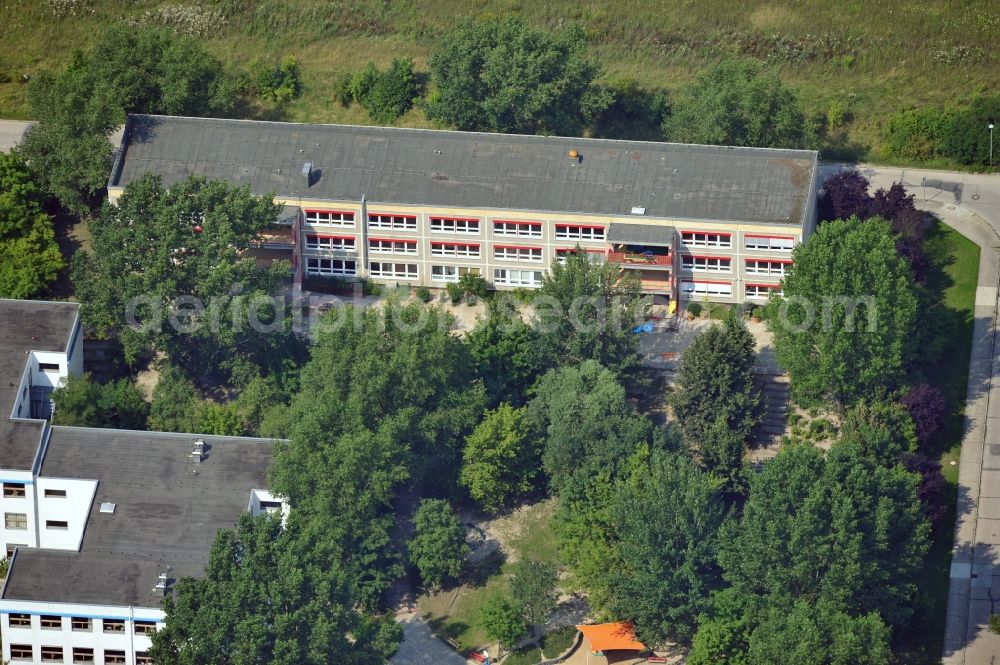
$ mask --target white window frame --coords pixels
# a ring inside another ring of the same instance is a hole
[[[493,250],[493,256],[494,260],[501,261],[525,262],[534,263],[542,263],[544,259],[543,247],[520,247],[500,245],[494,245]]]
[[[744,245],[747,250],[776,251],[774,252],[790,253],[794,248],[797,241],[795,237],[775,236],[769,236],[754,234],[746,234],[744,237]]]
[[[767,286],[755,284],[747,284],[745,287],[745,297],[748,299],[767,300],[774,294],[783,297],[783,289],[781,285]]]
[[[681,292],[683,295],[706,296],[713,296],[732,297],[732,283],[726,282],[721,283],[693,280],[685,280],[681,282]]]
[[[707,247],[732,248],[732,234],[721,232],[699,231],[682,231],[682,241],[686,246],[693,247]]]
[[[760,258],[747,258],[745,265],[745,274],[750,275],[773,276],[784,277],[792,264],[787,262]],[[760,264],[764,264],[763,268]]]
[[[457,283],[461,276],[468,274],[481,275],[480,267],[473,267],[450,265],[431,265],[431,280],[435,282],[444,282]]]
[[[10,530],[27,530],[28,520],[26,513],[5,512],[5,529]],[[16,526],[18,523],[23,523],[23,526]],[[12,522],[15,526],[12,526],[11,526]]]
[[[306,234],[305,239],[305,250],[335,251],[352,252],[356,252],[356,240],[354,237],[340,236],[328,236],[317,234]]]
[[[349,277],[357,275],[357,262],[353,259],[323,258],[316,257],[306,257],[306,274],[312,276],[347,276]],[[327,263],[327,267],[322,266],[325,261]]]
[[[417,231],[417,220],[416,216],[381,213],[368,213],[368,228],[373,229],[388,229],[406,231]]]
[[[419,266],[415,263],[398,263],[391,261],[379,262],[371,262],[369,266],[369,276],[385,279],[414,280],[419,279]]]
[[[728,274],[732,272],[732,257],[705,256],[682,254],[681,259],[682,269],[700,272],[705,272],[724,273]]]
[[[481,246],[477,243],[470,243],[435,241],[431,243],[431,256],[437,256],[458,257],[477,258],[481,258]]]
[[[443,233],[473,235],[480,235],[480,220],[473,218],[462,218],[440,217],[435,216],[430,218],[430,231],[433,233]]]
[[[495,236],[510,237],[525,237],[542,238],[542,222],[532,222],[508,220],[493,220],[493,232]]]
[[[418,252],[416,240],[405,240],[381,238],[368,238],[368,245],[369,253],[404,255],[416,255]]]
[[[607,231],[605,226],[593,225],[566,224],[560,223],[555,225],[555,238],[558,239],[588,241],[605,241]]]
[[[542,284],[542,271],[499,268],[494,269],[494,283],[500,285],[533,288],[539,288]]]
[[[606,255],[604,250],[592,249],[581,249],[592,263],[604,263]],[[561,265],[565,265],[567,255],[571,254],[575,252],[575,248],[556,248],[554,254],[554,258],[555,262]]]
[[[355,213],[351,211],[311,209],[305,211],[305,222],[310,225],[335,227],[344,228],[355,228]]]

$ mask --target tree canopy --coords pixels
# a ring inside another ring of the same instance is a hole
[[[520,608],[523,619],[531,627],[544,624],[555,610],[558,598],[556,587],[558,579],[557,571],[554,565],[527,558],[515,564],[510,583],[512,597],[516,605]]]
[[[50,285],[64,264],[62,255],[56,242],[52,218],[43,211],[44,194],[33,178],[27,166],[18,153],[0,153],[0,298],[29,298],[40,293]]]
[[[638,366],[638,340],[632,329],[644,320],[651,303],[650,299],[642,296],[640,280],[632,271],[623,271],[613,263],[592,261],[586,252],[570,252],[563,264],[552,264],[532,302],[535,312],[533,326],[538,333],[540,346],[545,357],[557,359],[558,364],[575,365],[591,359],[624,377]]]
[[[209,54],[197,39],[180,35],[166,29],[147,27],[139,28],[118,24],[105,29],[90,54],[75,50],[67,69],[57,74],[43,72],[33,78],[29,86],[28,97],[33,117],[39,122],[28,134],[19,149],[44,188],[70,210],[81,213],[105,187],[110,169],[113,147],[107,137],[125,122],[127,113],[152,113],[201,116],[224,113],[232,108],[235,86],[224,74],[221,63]]]
[[[631,476],[616,483],[610,505],[611,520],[615,530],[613,545],[618,565],[607,569],[609,596],[605,609],[618,619],[633,622],[640,638],[647,644],[659,645],[671,641],[689,642],[696,629],[697,617],[707,609],[710,593],[721,586],[721,572],[716,562],[719,529],[725,516],[724,504],[713,482],[687,457],[677,453],[655,453],[647,463],[637,467]]]
[[[742,466],[743,447],[753,428],[761,418],[760,397],[753,384],[752,370],[755,360],[755,341],[743,322],[731,314],[721,325],[716,325],[697,335],[692,343],[682,354],[676,389],[669,397],[686,445],[698,450],[702,463],[707,470],[731,480],[738,474]]]
[[[248,189],[194,176],[166,188],[157,176],[147,175],[127,185],[117,205],[107,204],[90,227],[93,236],[92,251],[75,253],[72,264],[72,278],[83,307],[84,320],[101,334],[119,333],[129,359],[147,351],[163,351],[195,381],[214,373],[241,385],[259,373],[282,372],[301,351],[282,303],[271,296],[289,271],[287,263],[280,262],[263,270],[244,252],[277,217],[277,208],[267,196],[252,195]]]
[[[509,133],[579,135],[589,120],[611,102],[611,96],[593,83],[600,70],[586,55],[586,36],[581,28],[572,25],[553,34],[530,26],[517,17],[496,18],[490,17],[463,23],[444,39],[430,60],[430,68],[437,89],[425,107],[430,118],[463,130]]]
[[[440,588],[444,582],[456,579],[461,572],[464,561],[469,552],[463,528],[452,508],[446,501],[438,499],[426,499],[421,501],[414,517],[414,535],[408,543],[409,560],[417,569],[424,584],[431,588]]]
[[[806,402],[830,399],[841,405],[849,405],[861,399],[879,400],[903,385],[915,351],[913,330],[917,327],[918,299],[909,266],[896,254],[894,234],[886,221],[872,220],[862,223],[853,219],[823,223],[806,244],[800,245],[793,252],[794,264],[783,282],[785,301],[771,304],[768,326],[774,336],[775,351],[779,364],[790,372],[794,397]]]
[[[794,92],[784,86],[775,74],[764,72],[759,64],[751,60],[737,60],[729,59],[711,67],[684,90],[673,106],[673,112],[665,119],[663,127],[667,140],[686,143],[779,148],[803,148],[810,144],[813,139],[800,103]]]
[[[127,378],[102,384],[93,381],[88,373],[81,376],[70,375],[50,396],[55,406],[52,421],[57,425],[135,430],[146,430],[149,405],[136,385]]]
[[[485,511],[495,513],[532,490],[540,462],[540,445],[530,429],[523,409],[515,409],[507,404],[501,404],[496,410],[487,412],[482,421],[467,438],[459,481],[468,491],[470,495]]]
[[[165,665],[250,665],[256,663],[273,663],[279,665],[325,665],[333,662],[354,665],[382,665],[402,640],[401,629],[394,621],[369,618],[356,612],[352,577],[338,559],[321,548],[305,548],[306,539],[293,536],[282,527],[280,516],[243,514],[235,530],[220,530],[213,544],[205,579],[186,578],[175,583],[176,599],[172,595],[164,599],[165,627],[154,634],[151,655],[155,662]]]

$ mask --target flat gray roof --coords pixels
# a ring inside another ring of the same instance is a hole
[[[273,455],[273,440],[65,427],[53,427],[40,476],[98,480],[80,552],[19,548],[3,591],[3,599],[135,606],[158,608],[163,596],[152,591],[159,574],[169,568],[168,578],[172,581],[188,576],[202,577],[217,530],[234,526],[249,505],[252,489],[267,489],[267,470]],[[206,440],[207,456],[199,465],[189,457],[195,438]],[[99,513],[102,501],[116,503],[114,514]]]
[[[609,243],[620,244],[645,245],[643,244],[672,246],[676,235],[674,227],[631,224],[615,222],[609,226],[607,238]]]
[[[644,207],[648,216],[657,218],[802,224],[817,163],[816,151],[764,149],[380,127],[325,125],[137,115],[130,117],[109,186],[124,186],[148,172],[159,174],[168,185],[195,174],[249,186],[254,193],[275,193],[279,196],[354,201],[366,196],[372,210],[382,203],[627,216],[633,207]],[[309,181],[302,173],[304,163],[312,163],[313,175]],[[580,153],[576,160],[568,156],[571,149]]]
[[[15,402],[20,381],[26,365],[28,351],[65,352],[80,308],[76,303],[0,299],[0,468],[30,470],[39,445],[43,426],[42,421],[14,421],[9,418]]]

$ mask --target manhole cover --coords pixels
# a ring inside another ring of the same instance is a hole
[[[970,198],[973,200],[979,200],[980,196],[981,195],[976,194],[972,194]]]

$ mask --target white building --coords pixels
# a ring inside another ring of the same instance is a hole
[[[282,503],[266,491],[266,472],[272,458],[273,442],[261,439],[50,426],[41,416],[49,413],[48,394],[62,378],[82,370],[82,344],[77,305],[0,300],[0,405],[11,410],[0,422],[0,477],[4,518],[2,536],[10,567],[0,595],[0,629],[3,659],[12,663],[96,663],[136,665],[149,662],[150,635],[164,619],[160,603],[178,578],[202,575],[217,529],[233,526],[241,513],[282,510]]]

